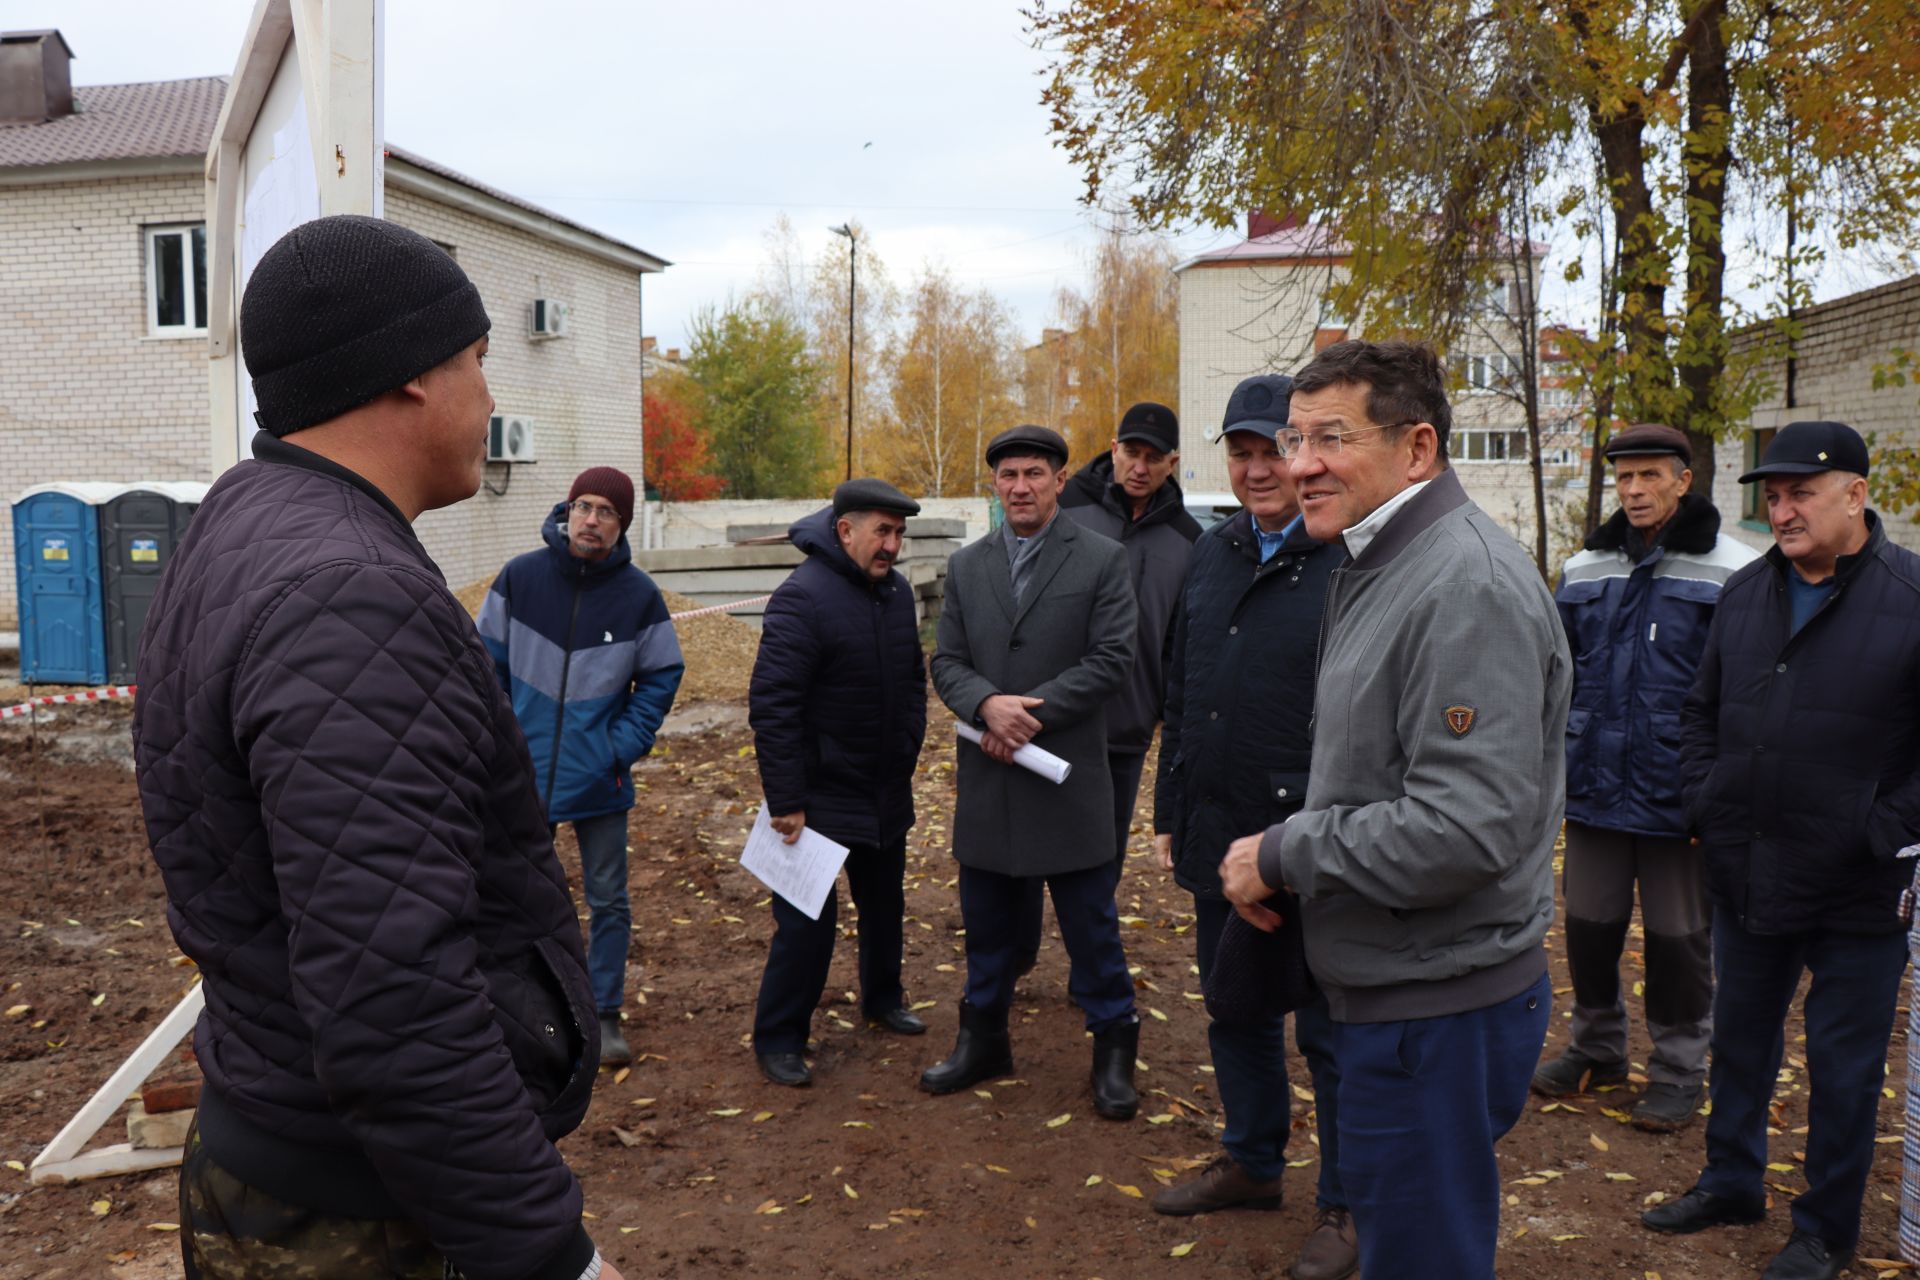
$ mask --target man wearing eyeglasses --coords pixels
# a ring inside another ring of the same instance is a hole
[[[579,848],[584,895],[589,907],[588,972],[602,1033],[601,1065],[622,1066],[634,1057],[621,1027],[630,930],[627,813],[635,802],[630,767],[650,751],[684,673],[683,659],[664,600],[650,577],[633,565],[625,533],[633,515],[634,489],[629,476],[605,465],[583,470],[541,526],[545,547],[512,559],[493,582],[477,623],[524,732],[550,826],[571,821]]]
[[[1311,537],[1344,543],[1348,558],[1330,579],[1318,662],[1308,798],[1301,813],[1232,844],[1221,867],[1225,895],[1248,921],[1271,930],[1280,921],[1262,902],[1281,888],[1300,898],[1308,962],[1329,1000],[1339,1081],[1339,1175],[1358,1233],[1362,1275],[1478,1280],[1492,1277],[1502,1189],[1493,1146],[1521,1115],[1551,1009],[1543,938],[1553,913],[1552,859],[1564,802],[1564,738],[1571,688],[1569,649],[1551,597],[1525,551],[1467,496],[1446,460],[1451,417],[1436,353],[1423,343],[1349,341],[1326,347],[1295,379],[1287,426],[1278,435]]]

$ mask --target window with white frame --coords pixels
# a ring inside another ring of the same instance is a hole
[[[207,322],[207,249],[204,223],[147,227],[145,232],[146,248],[149,333],[156,336],[188,336],[205,334]]]
[[[1448,451],[1451,460],[1464,463],[1518,462],[1528,459],[1526,430],[1456,427],[1451,433]]]

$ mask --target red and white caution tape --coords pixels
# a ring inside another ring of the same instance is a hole
[[[672,614],[670,620],[677,621],[725,612],[771,601],[771,594]]]
[[[29,713],[34,707],[90,702],[135,696],[137,685],[112,686],[72,693],[41,696],[24,703],[0,709],[0,721]]]

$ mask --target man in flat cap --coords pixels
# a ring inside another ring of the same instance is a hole
[[[165,573],[141,636],[133,732],[141,805],[178,945],[199,967],[207,997],[193,1040],[205,1083],[180,1170],[181,1239],[186,1275],[217,1280],[296,1274],[355,1280],[459,1274],[474,1280],[615,1277],[583,1228],[581,1187],[554,1146],[587,1112],[599,1048],[580,932],[523,738],[475,628],[411,528],[421,513],[463,501],[480,487],[492,401],[483,367],[490,324],[479,292],[451,257],[419,234],[375,218],[341,215],[303,223],[267,249],[247,284],[239,324],[261,425],[252,453],[217,479]]]
[[[1757,553],[1720,531],[1720,515],[1707,497],[1690,493],[1692,452],[1687,434],[1666,425],[1639,424],[1616,433],[1605,446],[1621,506],[1566,564],[1555,598],[1574,658],[1572,703],[1567,727],[1564,883],[1566,953],[1575,994],[1568,1047],[1536,1070],[1531,1087],[1550,1098],[1628,1082],[1627,1012],[1618,969],[1639,889],[1645,967],[1645,1013],[1653,1047],[1646,1089],[1631,1113],[1635,1126],[1666,1133],[1689,1125],[1701,1104],[1711,1026],[1712,968],[1704,854],[1687,840],[1680,793],[1678,722],[1682,703],[1693,683],[1721,585]]]
[[[866,1020],[901,1035],[921,1035],[926,1025],[907,1008],[901,981],[906,834],[915,821],[911,785],[926,727],[926,672],[909,584],[895,568],[907,522],[920,505],[882,479],[854,479],[837,486],[830,506],[793,524],[788,537],[807,556],[769,600],[749,692],[749,714],[769,821],[792,844],[807,827],[850,849],[844,869],[858,916],[859,983]],[[812,1082],[805,1052],[812,1016],[825,987],[836,936],[837,894],[830,893],[816,921],[777,894],[771,900],[774,930],[754,1015],[753,1046],[762,1073],[777,1085],[804,1086]]]
[[[1139,1025],[1113,897],[1112,782],[1106,765],[1107,705],[1124,688],[1132,668],[1138,623],[1124,549],[1116,542],[1057,516],[1068,448],[1057,432],[1023,425],[994,436],[985,453],[1007,521],[1001,530],[965,547],[950,560],[933,668],[935,689],[957,718],[982,732],[980,745],[959,744],[954,845],[966,938],[967,976],[956,1045],[950,1058],[922,1074],[921,1088],[942,1095],[1012,1071],[1008,1018],[1023,940],[1016,912],[1034,880],[1045,881],[1071,962],[1069,987],[1095,1040],[1091,1089],[1099,1115],[1129,1120],[1138,1108],[1133,1080]],[[1068,761],[1072,773],[1059,785],[1012,762],[1015,750],[1030,743]]]
[[[1723,1224],[1759,1222],[1766,1213],[1769,1114],[1783,1051],[1783,1022],[1804,971],[1812,974],[1804,1011],[1809,1092],[1804,1170],[1808,1188],[1792,1201],[1792,1237],[1763,1274],[1773,1280],[1830,1280],[1851,1266],[1874,1148],[1877,1109],[1907,948],[1914,847],[1920,840],[1920,558],[1889,541],[1880,517],[1867,507],[1869,455],[1861,436],[1843,423],[1808,420],[1782,428],[1741,483],[1761,482],[1776,546],[1726,581],[1682,718],[1680,764],[1687,826],[1704,847],[1714,910],[1712,937],[1716,974],[1706,1166],[1694,1188],[1641,1217],[1654,1230],[1684,1234]]]
[[[540,528],[543,546],[511,559],[493,581],[476,622],[524,732],[550,828],[570,822],[578,845],[583,895],[589,910],[587,960],[601,1034],[601,1065],[616,1068],[634,1060],[622,1023],[630,943],[628,814],[636,802],[631,767],[650,752],[684,674],[684,661],[663,595],[649,576],[634,564],[626,534],[634,514],[634,488],[629,475],[608,465],[580,471],[566,497],[548,512]]]

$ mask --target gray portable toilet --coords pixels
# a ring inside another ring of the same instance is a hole
[[[149,482],[128,486],[99,506],[99,527],[108,680],[113,683],[131,683],[140,633],[163,572],[208,486],[189,482]]]

